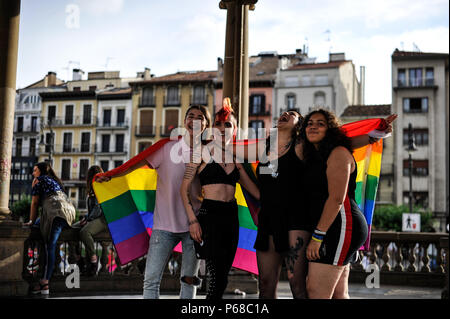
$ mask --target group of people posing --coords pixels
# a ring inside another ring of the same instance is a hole
[[[180,298],[194,299],[201,281],[198,275],[200,259],[204,259],[208,276],[207,299],[221,299],[227,286],[229,273],[236,253],[239,237],[238,208],[235,197],[237,182],[261,204],[257,220],[258,233],[254,245],[257,259],[260,298],[276,298],[277,285],[284,260],[293,298],[349,298],[348,291],[349,264],[355,261],[358,250],[366,240],[368,232],[366,220],[354,200],[357,168],[351,151],[378,140],[368,135],[364,135],[348,138],[341,129],[337,117],[329,110],[317,109],[304,117],[297,111],[289,110],[281,115],[271,136],[256,142],[261,143],[256,160],[260,160],[256,169],[257,181],[249,177],[241,163],[248,158],[248,149],[232,147],[237,129],[237,120],[226,98],[223,107],[211,118],[208,109],[200,105],[193,105],[186,112],[184,122],[186,133],[182,138],[169,141],[160,149],[120,174],[125,175],[145,165],[152,167],[158,174],[152,233],[146,261],[143,292],[144,298],[159,298],[159,289],[165,267],[176,245],[182,242],[181,292]],[[209,160],[200,159],[194,150],[194,145],[206,148],[211,156]],[[184,160],[180,162],[170,160],[173,147],[180,149]],[[385,119],[384,133],[390,133],[396,114]],[[212,139],[202,140],[203,131],[212,126],[215,132]],[[100,173],[95,179],[99,182],[107,182],[112,178]],[[48,284],[48,275],[40,284]]]

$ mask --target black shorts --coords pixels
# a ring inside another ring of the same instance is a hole
[[[351,199],[347,196],[336,218],[328,230],[320,248],[320,259],[312,261],[315,262],[340,266],[346,265],[355,260],[355,255],[359,249],[366,241],[368,234],[368,228],[366,220],[355,201]]]

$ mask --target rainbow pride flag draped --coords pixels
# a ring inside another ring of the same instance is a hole
[[[105,173],[106,176],[114,177],[109,182],[93,183],[95,193],[104,213],[116,251],[122,265],[146,255],[152,230],[157,184],[157,171],[146,166],[123,176],[116,176],[160,149],[170,139],[162,139],[119,167]],[[259,203],[237,184],[235,196],[237,200],[239,219],[239,241],[233,267],[257,274],[256,252],[253,247],[257,232],[257,216],[259,208]],[[364,213],[370,230],[381,164],[382,140],[374,144],[355,150],[354,155],[357,162],[358,170],[356,201]],[[347,136],[351,137],[365,134],[382,126],[382,119],[370,119],[347,124],[342,127]],[[256,180],[256,163],[243,164],[251,179]],[[181,245],[177,245],[174,251],[181,251]],[[367,250],[370,239],[370,234],[365,246]],[[237,144],[243,142],[238,140]],[[250,143],[246,141],[242,143]]]

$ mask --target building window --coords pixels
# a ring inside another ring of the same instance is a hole
[[[30,138],[29,151],[29,155],[32,156],[36,156],[36,138]]]
[[[305,75],[303,76],[302,77],[302,85],[305,86],[311,86],[311,77],[309,75]]]
[[[167,105],[178,105],[180,102],[179,103],[178,87],[174,86],[169,86],[167,90]]]
[[[140,113],[140,120],[138,130],[138,135],[151,135],[155,134],[153,124],[153,110],[142,110]]]
[[[97,87],[98,86],[89,86],[89,91],[96,91]]]
[[[69,133],[67,132],[63,134],[63,152],[71,152],[72,150],[72,133]]]
[[[403,101],[403,111],[406,113],[424,113],[428,112],[428,98],[404,98]]]
[[[328,76],[326,75],[319,75],[315,76],[315,85],[328,85]]]
[[[321,107],[325,106],[326,96],[324,92],[320,91],[314,94],[314,106],[321,106]]]
[[[413,160],[412,163],[412,175],[415,176],[428,176],[428,160]],[[409,166],[409,160],[403,160],[403,175],[405,176],[409,176],[410,171]]]
[[[69,125],[73,124],[73,114],[74,106],[72,105],[66,105],[65,110],[65,124],[67,125]]]
[[[253,130],[250,130],[249,138],[264,138],[265,136],[265,131],[264,133],[263,129],[261,133],[259,130],[264,128],[264,121],[260,120],[249,121],[249,127]]]
[[[420,68],[413,68],[409,69],[409,86],[417,87],[418,86],[422,86],[422,69]]]
[[[153,88],[154,87],[145,87],[143,88],[141,104],[144,106],[149,106],[154,105]]]
[[[103,125],[104,127],[108,127],[111,126],[111,110],[109,109],[104,109],[103,112]]]
[[[85,180],[87,176],[87,172],[89,167],[89,159],[80,159],[79,174],[79,179],[81,180]]]
[[[425,80],[425,84],[426,86],[430,86],[434,85],[434,69],[432,68],[426,68]]]
[[[116,134],[115,139],[116,137],[116,141],[115,150],[117,152],[123,152],[124,150],[124,134]]]
[[[62,168],[61,175],[61,179],[64,180],[70,180],[71,172],[70,174],[71,168],[71,160],[69,159],[63,159],[62,162],[61,166]]]
[[[83,124],[91,124],[91,117],[92,109],[92,105],[88,104],[83,106]]]
[[[16,141],[16,152],[15,156],[17,157],[21,157],[22,155],[22,140],[21,138],[17,138]]]
[[[285,79],[285,86],[288,87],[298,87],[299,81],[297,76],[287,76]]]
[[[265,105],[265,96],[263,95],[251,95],[250,98],[250,111],[251,109],[250,115],[258,115],[264,113]]]
[[[108,135],[104,134],[106,135],[102,135],[102,146],[101,151],[104,153],[108,153],[110,150],[110,135]]]
[[[176,109],[172,109],[170,110],[166,110],[165,115],[165,124],[162,131],[161,135],[169,136],[171,131],[175,128],[179,127],[178,126],[179,111]]]
[[[121,160],[115,160],[114,163],[114,167],[116,168],[122,165],[123,163],[123,161]]]
[[[125,110],[123,109],[118,109],[117,112],[117,126],[121,127],[125,125]]]
[[[294,109],[296,106],[296,98],[295,94],[291,93],[288,93],[286,96],[286,101],[285,101],[287,110],[288,109]]]
[[[54,105],[51,105],[49,106],[48,107],[47,119],[50,124],[55,118],[56,116],[56,106]]]
[[[415,129],[414,128],[413,133],[415,140],[415,144],[418,146],[424,146],[428,145],[429,141],[429,138],[428,129]],[[409,134],[408,129],[404,129],[403,132],[403,146],[407,146],[409,142]]]
[[[154,143],[147,141],[149,142],[139,142],[138,147],[138,152],[140,153],[152,145]]]
[[[81,135],[81,152],[90,152],[90,132],[82,132]]]
[[[194,86],[193,93],[193,99],[192,104],[195,104],[206,105],[206,97],[205,90],[204,86],[196,85],[198,86]]]
[[[106,172],[109,170],[109,161],[105,160],[101,160],[103,161],[100,161],[100,165],[103,171]]]
[[[39,119],[35,116],[34,115],[31,119],[31,132],[38,132],[37,127],[37,119]]]
[[[414,190],[412,195],[413,201],[413,205],[422,207],[427,208],[429,204],[428,197],[428,192],[414,192]],[[403,201],[405,204],[409,204],[409,191],[405,191],[404,193],[403,191]]]
[[[398,69],[398,82],[397,82],[399,87],[403,87],[407,85],[406,78],[406,70],[404,69]]]

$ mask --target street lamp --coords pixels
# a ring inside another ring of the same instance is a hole
[[[51,120],[49,120],[48,123],[49,123],[48,126],[50,131],[50,135],[48,143],[46,143],[44,139],[44,135],[42,134],[40,143],[39,144],[41,147],[46,146],[50,147],[49,148],[48,159],[49,164],[53,167],[52,162],[53,145],[54,141],[53,142],[54,133],[51,126]]]
[[[408,147],[405,149],[408,151],[409,157],[409,164],[408,162],[409,170],[409,210],[411,215],[413,212],[413,201],[412,182],[412,169],[413,171],[412,153],[417,150],[417,148],[415,144],[415,138],[413,132],[412,124],[410,123],[409,122],[408,129]]]

